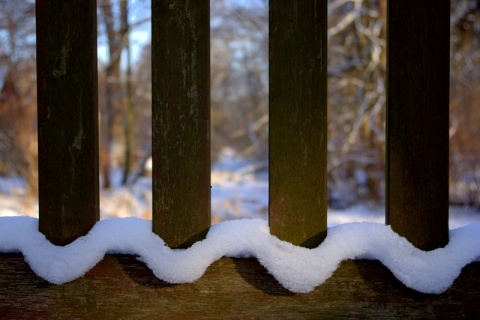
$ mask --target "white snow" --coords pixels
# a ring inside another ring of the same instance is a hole
[[[305,293],[311,291],[331,276],[341,261],[348,259],[378,259],[406,286],[423,293],[443,293],[458,276],[464,266],[480,257],[480,223],[473,224],[450,231],[450,243],[444,248],[426,252],[417,249],[386,226],[378,223],[348,223],[329,228],[327,237],[319,247],[310,249],[295,246],[270,235],[267,221],[260,219],[244,219],[222,222],[212,226],[205,240],[196,243],[188,249],[170,249],[164,244],[163,240],[151,232],[151,221],[135,218],[113,218],[98,222],[88,234],[63,247],[53,245],[38,231],[38,219],[29,217],[1,217],[0,222],[0,252],[21,252],[32,269],[37,275],[54,284],[62,284],[81,277],[92,268],[107,254],[134,254],[149,267],[157,277],[171,283],[186,283],[195,281],[202,276],[210,264],[222,257],[255,257],[284,287],[293,292]]]
[[[212,166],[212,226],[206,239],[185,250],[173,250],[164,245],[164,241],[151,232],[151,221],[138,218],[151,218],[151,178],[141,178],[133,185],[124,188],[119,185],[120,175],[114,175],[115,189],[101,194],[101,220],[94,227],[89,234],[64,247],[53,246],[38,230],[38,203],[25,198],[23,180],[0,177],[0,252],[22,252],[34,272],[51,283],[62,284],[81,277],[98,263],[107,253],[114,254],[118,253],[135,255],[149,267],[158,278],[173,283],[192,282],[201,277],[210,264],[224,256],[231,257],[256,257],[265,268],[286,288],[294,292],[309,292],[329,278],[342,260],[366,258],[379,260],[401,281],[407,286],[418,291],[428,293],[440,293],[446,290],[458,276],[464,266],[480,257],[480,214],[470,208],[450,207],[450,241],[447,247],[428,252],[418,250],[384,224],[385,219],[384,208],[359,205],[343,210],[328,210],[328,236],[318,248],[308,249],[294,246],[269,234],[268,221],[268,173],[264,163],[241,159],[228,149],[222,155],[219,162]]]

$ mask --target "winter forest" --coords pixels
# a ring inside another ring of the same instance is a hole
[[[211,96],[212,220],[217,221],[248,215],[266,217],[268,206],[268,57],[268,0],[211,0]],[[329,207],[338,210],[362,204],[381,209],[384,204],[386,33],[386,0],[329,0],[328,41],[328,169]],[[131,215],[151,219],[151,91],[150,0],[97,0],[99,84],[101,207],[103,217]],[[0,214],[38,215],[35,38],[35,0],[0,0]],[[480,208],[480,89],[480,0],[451,0],[450,125],[450,205],[457,207],[469,207],[476,213]]]

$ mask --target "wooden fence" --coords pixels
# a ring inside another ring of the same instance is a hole
[[[449,43],[449,1],[399,1],[389,1],[387,152],[387,223],[417,246],[426,250],[444,246],[448,241]],[[54,243],[64,245],[86,233],[99,218],[98,183],[98,132],[96,30],[96,1],[63,1],[45,0],[37,2],[39,177],[40,203],[40,230]],[[153,170],[153,230],[172,247],[187,247],[205,235],[210,225],[210,97],[209,0],[179,3],[167,1],[152,1],[152,78]],[[269,220],[272,233],[297,245],[318,246],[326,233],[327,209],[326,164],[327,154],[327,1],[270,1],[270,128],[270,193]]]
[[[189,318],[271,317],[364,316],[430,316],[455,310],[459,316],[478,311],[480,268],[469,265],[452,288],[441,296],[422,295],[405,288],[379,262],[344,262],[332,278],[314,292],[306,295],[294,295],[279,286],[255,260],[224,258],[210,267],[205,276],[194,284],[173,286],[156,279],[143,264],[128,256],[108,256],[83,278],[62,286],[51,286],[32,274],[20,256],[1,254],[0,259],[0,283],[7,300],[0,300],[0,310],[8,315],[51,315],[55,312],[72,316],[170,317]],[[429,250],[448,244],[449,17],[451,3],[447,0],[388,0],[387,170],[386,223],[420,249]],[[87,233],[99,218],[96,0],[37,0],[38,137],[39,141],[39,228],[53,244],[64,245]],[[269,221],[271,233],[296,245],[315,247],[321,243],[327,231],[327,0],[270,0],[269,81],[270,85],[269,166],[270,170]],[[153,229],[170,247],[184,248],[203,238],[210,228],[210,89],[209,0],[186,1],[152,0],[152,79],[153,169]]]

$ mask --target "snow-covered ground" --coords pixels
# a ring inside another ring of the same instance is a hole
[[[268,219],[268,170],[266,162],[246,160],[238,156],[230,149],[225,149],[218,162],[212,164],[211,191],[212,224],[227,220],[246,218],[257,218]],[[101,218],[106,219],[116,217],[135,217],[147,219],[151,219],[152,203],[152,183],[150,178],[142,177],[135,184],[124,187],[120,186],[121,175],[119,170],[113,172],[112,179],[114,189],[110,191],[102,191],[100,196]],[[0,216],[23,216],[38,217],[38,202],[34,199],[24,198],[25,183],[20,179],[7,179],[0,177]],[[329,227],[344,223],[365,221],[384,223],[385,219],[384,208],[361,204],[342,210],[328,209],[328,223]],[[450,207],[450,230],[475,222],[480,222],[480,212],[468,207]]]

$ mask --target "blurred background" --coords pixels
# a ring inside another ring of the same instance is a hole
[[[214,222],[226,219],[268,215],[268,0],[211,0],[211,58],[212,210]],[[386,0],[329,0],[328,43],[328,167],[329,207],[333,210],[347,210],[351,207],[370,212],[383,212],[385,190],[384,177],[385,132]],[[101,203],[102,217],[125,216],[151,217],[151,109],[150,0],[98,0],[98,34]],[[38,215],[37,193],[36,82],[35,57],[35,0],[0,0],[0,215]],[[479,215],[480,202],[480,0],[451,0],[450,159],[450,202],[453,208],[468,208],[470,213]]]

